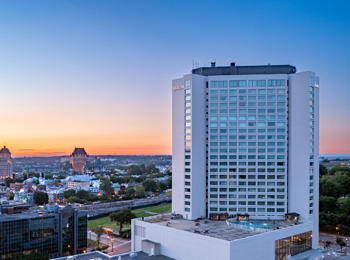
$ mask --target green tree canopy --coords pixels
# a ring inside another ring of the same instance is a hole
[[[98,246],[99,248],[101,236],[103,234],[103,230],[104,231],[102,226],[96,226],[98,227],[94,228],[94,233],[95,233],[97,237]]]
[[[339,190],[336,189],[338,188],[336,184],[336,183],[332,181],[329,177],[330,176],[322,176],[319,181],[319,190],[320,196],[330,196],[336,198],[336,199],[339,198],[340,194],[339,195]]]
[[[159,189],[162,190],[166,190],[168,187],[166,183],[164,182],[159,182]]]
[[[125,208],[117,212],[115,212],[110,214],[110,218],[111,222],[117,222],[121,228],[119,230],[121,234],[122,232],[122,228],[124,224],[130,224],[132,219],[137,217],[136,216],[129,208]]]
[[[65,191],[64,190],[63,197],[67,199],[70,197],[72,197],[76,196],[76,191],[72,189],[69,189]]]
[[[46,192],[36,191],[35,191],[33,195],[33,199],[35,204],[42,205],[46,204],[47,202],[48,204],[48,194]]]
[[[333,197],[324,196],[320,196],[319,199],[319,210],[323,212],[332,212],[336,207],[337,199]]]
[[[345,197],[348,194],[350,194],[350,176],[346,174],[348,173],[346,172],[336,172],[334,176],[335,176],[335,180],[340,187],[339,191],[341,195]]]
[[[114,190],[112,186],[112,182],[107,178],[103,178],[101,181],[100,190],[102,190],[104,193],[105,194],[109,197],[110,196],[114,193]]]
[[[327,175],[328,171],[327,169],[324,165],[320,164],[319,165],[319,174],[320,176]]]
[[[343,204],[345,210],[345,214],[350,215],[350,194],[349,194]]]
[[[24,181],[23,179],[17,178],[12,178],[14,179],[10,178],[6,178],[5,181],[5,186],[10,187],[10,184],[13,183],[19,182],[20,183]]]
[[[76,193],[76,196],[80,199],[88,200],[90,196],[90,192],[89,192],[85,190],[82,189],[80,190]]]
[[[138,165],[130,165],[127,169],[127,174],[130,175],[140,175],[144,174],[144,172],[140,166]]]
[[[145,196],[145,190],[143,186],[136,186],[135,189],[135,197],[140,198],[144,198]]]
[[[154,164],[151,163],[146,166],[146,171],[148,174],[157,173],[159,172],[159,169],[157,168],[156,167]]]
[[[126,192],[126,196],[127,195],[131,197],[133,197],[135,193],[135,189],[131,187],[129,187]]]
[[[346,247],[346,244],[341,237],[337,237],[336,239],[336,243],[340,246],[341,250],[345,245]]]
[[[142,184],[145,189],[145,191],[149,191],[156,192],[158,188],[157,184],[154,180],[148,179],[144,181],[143,184]]]
[[[328,172],[330,175],[334,175],[337,171],[341,171],[346,172],[350,175],[350,167],[345,166],[341,165],[336,165],[338,166],[335,166],[328,171]]]
[[[45,179],[50,180],[48,179],[53,179],[53,176],[50,174],[45,174],[44,178],[45,176]]]

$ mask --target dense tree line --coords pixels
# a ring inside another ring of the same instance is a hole
[[[328,170],[321,163],[320,167],[319,196],[319,224],[321,230],[331,232],[338,232],[344,234],[350,234],[350,198],[349,200],[350,192],[350,168],[345,166],[338,165]]]

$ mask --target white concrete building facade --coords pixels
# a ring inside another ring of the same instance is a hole
[[[223,220],[243,215],[257,221],[280,221],[291,215],[299,217],[302,224],[286,227],[282,229],[243,238],[239,237],[230,240],[217,238],[206,245],[208,239],[205,235],[193,234],[187,229],[180,231],[169,228],[165,231],[162,227],[138,220],[133,221],[134,235],[133,250],[141,250],[141,240],[146,239],[159,243],[161,254],[178,259],[193,259],[190,254],[196,254],[198,259],[271,259],[282,260],[289,254],[295,254],[312,248],[318,248],[318,178],[319,100],[319,78],[312,72],[296,72],[296,67],[288,65],[236,66],[232,62],[230,66],[216,67],[214,62],[211,67],[194,69],[191,73],[173,81],[172,125],[173,188],[172,211],[187,220],[206,218],[213,220]],[[188,252],[181,255],[176,251],[178,243],[182,243],[181,248],[191,247]],[[266,253],[266,257],[250,252],[249,248]],[[297,240],[306,241],[307,247],[298,248]],[[222,253],[222,257],[213,257]]]
[[[210,217],[211,213],[234,215],[238,213],[247,214],[255,219],[283,219],[286,213],[296,212],[305,220],[318,213],[318,79],[313,72],[296,73],[296,67],[288,66],[240,66],[201,68],[194,70],[193,73],[173,81],[173,179],[174,183],[173,210],[189,219],[195,219],[199,217]]]

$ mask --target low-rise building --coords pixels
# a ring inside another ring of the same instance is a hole
[[[206,219],[192,220],[183,219],[181,215],[164,215],[132,220],[132,251],[142,251],[148,253],[161,254],[176,259],[190,260],[191,259],[226,259],[239,260],[272,259],[285,259],[289,255],[294,255],[312,249],[312,221],[299,222],[296,226],[295,222],[289,220],[283,221],[249,221],[241,222],[237,220],[228,221],[215,221]]]
[[[51,207],[48,211],[42,212],[29,212],[12,215],[8,215],[4,214],[0,215],[0,236],[1,240],[0,247],[0,260],[19,258],[25,255],[31,255],[37,253],[44,254],[48,254],[50,258],[54,258],[58,257],[86,252],[87,244],[87,212],[82,210],[78,211],[69,206],[67,206],[59,210],[57,205],[56,211]]]
[[[17,183],[10,183],[10,187],[11,191],[15,192],[19,192],[22,188],[24,184],[25,183],[21,183],[15,182]]]
[[[70,189],[74,189],[76,187],[81,187],[88,186],[89,188],[90,184],[90,181],[73,181],[69,180],[68,182],[67,180],[67,188]]]

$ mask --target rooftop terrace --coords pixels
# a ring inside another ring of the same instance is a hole
[[[233,224],[228,225],[226,221],[213,220],[203,219],[194,221],[181,218],[177,218],[169,214],[167,215],[163,215],[155,216],[144,218],[144,221],[155,224],[155,225],[159,225],[199,234],[224,240],[231,241],[252,236],[271,231],[284,228],[295,225],[295,223],[291,221],[280,221],[272,222],[267,220],[263,221],[261,220],[257,222],[261,224],[251,226],[247,225]],[[265,222],[269,224],[263,227]]]

